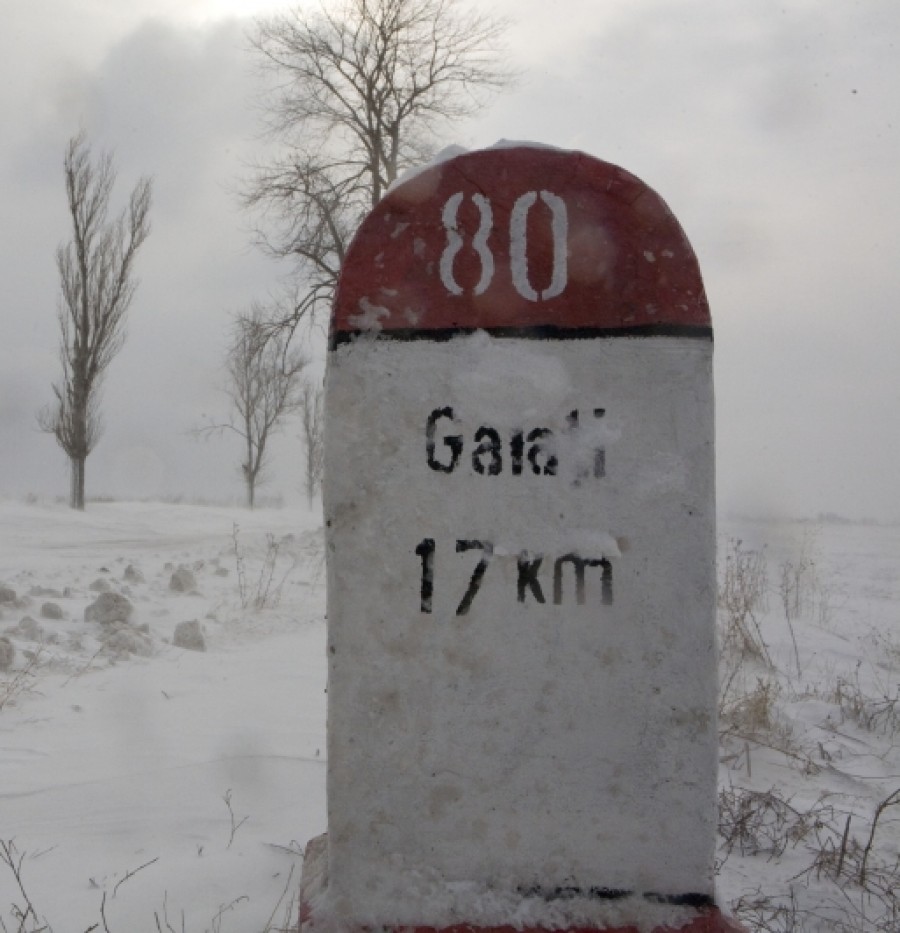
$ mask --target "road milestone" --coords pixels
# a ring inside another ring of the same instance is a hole
[[[716,704],[712,330],[702,280],[691,246],[663,200],[623,169],[575,152],[520,146],[472,152],[432,166],[394,188],[364,222],[345,260],[331,324],[326,391],[325,505],[328,571],[328,834],[309,845],[304,870],[303,929],[496,928],[714,931],[732,929],[714,907],[713,865],[716,815]]]

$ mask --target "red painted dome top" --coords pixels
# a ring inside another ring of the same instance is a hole
[[[426,168],[392,189],[362,224],[348,252],[338,288],[331,325],[333,346],[359,333],[404,339],[440,339],[481,328],[495,334],[546,337],[677,335],[711,338],[709,309],[696,257],[681,227],[663,200],[643,182],[623,169],[578,152],[521,146],[474,151]]]

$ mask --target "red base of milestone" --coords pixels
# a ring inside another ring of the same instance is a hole
[[[385,933],[642,933],[636,926],[592,928],[576,928],[564,931],[552,931],[541,928],[525,927],[520,929],[512,926],[502,926],[486,927],[460,924],[454,926],[438,928],[423,926],[413,926],[390,928],[379,927]],[[684,925],[675,927],[667,925],[654,927],[651,933],[746,933],[744,928],[722,915],[718,909],[712,909]],[[311,933],[315,926],[308,916],[303,920],[304,911],[301,906],[301,921],[298,927],[299,933]]]
[[[301,887],[299,919],[297,933],[317,933],[318,929],[336,933],[336,926],[330,919],[320,922],[311,908],[312,897],[323,890],[327,883],[325,867],[326,859],[326,835],[311,840],[306,849]],[[485,926],[463,923],[440,927],[416,924],[391,927],[378,926],[378,933],[643,933],[636,925],[608,927],[575,927],[562,930],[526,926],[521,928],[510,925]],[[694,918],[672,925],[664,923],[653,928],[651,933],[746,933],[744,928],[713,907],[700,909]],[[342,933],[373,933],[373,929],[363,924],[355,924],[339,931]]]

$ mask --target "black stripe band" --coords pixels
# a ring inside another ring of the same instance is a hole
[[[373,330],[342,330],[331,333],[329,337],[329,349],[333,350],[358,338],[407,342],[420,340],[436,342],[446,342],[457,336],[466,336],[482,330],[494,338],[511,338],[541,340],[575,340],[627,338],[674,337],[713,341],[712,327],[707,325],[686,325],[669,323],[610,328],[588,327],[565,328],[554,325],[539,325],[519,327],[507,326],[478,328],[472,327],[458,327],[435,329],[420,329],[416,328]]]
[[[695,893],[673,894],[663,894],[648,892],[638,895],[634,891],[596,887],[583,888],[576,886],[568,886],[546,887],[539,885],[518,888],[518,893],[524,897],[539,897],[546,901],[565,900],[576,898],[583,898],[595,900],[620,900],[631,897],[638,896],[649,902],[667,905],[692,907],[699,909],[710,909],[716,907],[714,898],[707,894]]]

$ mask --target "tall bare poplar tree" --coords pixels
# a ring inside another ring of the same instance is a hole
[[[511,74],[498,62],[505,23],[473,11],[460,0],[344,0],[343,6],[328,5],[311,14],[299,7],[286,14],[258,21],[252,42],[264,70],[273,74],[275,89],[265,103],[270,134],[281,146],[281,155],[259,171],[246,196],[247,205],[260,208],[270,233],[258,232],[261,243],[275,255],[295,257],[303,289],[284,323],[294,327],[304,315],[330,303],[347,247],[359,224],[402,170],[429,158],[439,126],[472,114],[484,103],[484,93],[504,86]]]
[[[117,175],[111,154],[103,153],[94,161],[83,133],[70,139],[63,162],[68,207],[72,222],[72,239],[56,251],[61,290],[59,306],[61,378],[52,386],[56,401],[39,413],[39,425],[54,436],[70,460],[71,472],[70,505],[77,509],[85,508],[85,463],[100,437],[99,390],[103,375],[124,342],[123,324],[137,285],[132,273],[136,255],[150,231],[151,180],[142,177],[134,187],[126,207],[116,218],[109,219],[109,202]]]

